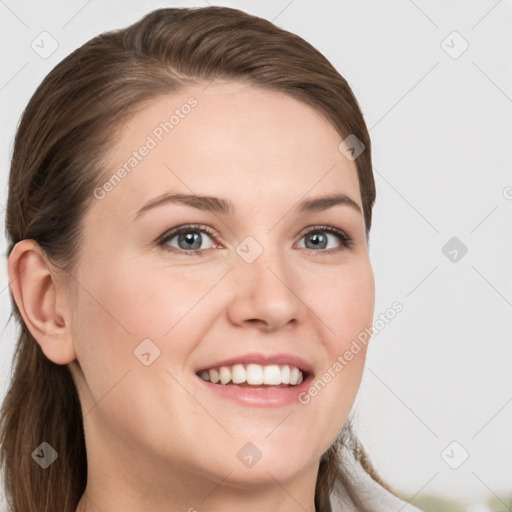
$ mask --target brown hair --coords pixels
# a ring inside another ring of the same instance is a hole
[[[94,188],[101,184],[106,173],[104,161],[107,150],[125,119],[154,97],[180,89],[191,83],[216,79],[241,80],[253,85],[283,92],[311,106],[326,117],[343,138],[353,133],[367,148],[356,160],[367,234],[370,228],[375,189],[372,171],[370,139],[360,108],[348,84],[323,55],[298,36],[277,27],[268,21],[237,10],[223,7],[157,9],[129,27],[97,36],[70,54],[51,71],[39,86],[25,109],[16,134],[10,174],[6,221],[11,251],[14,244],[24,239],[34,239],[50,259],[70,273],[77,261],[83,215],[92,201]],[[0,454],[9,506],[13,512],[74,512],[86,486],[87,464],[82,415],[75,385],[67,366],[56,364],[47,359],[24,323],[11,294],[14,315],[20,327],[12,379],[0,416],[1,447]],[[349,475],[344,471],[342,447],[348,447],[370,475],[380,482],[347,421],[338,439],[321,458],[314,501],[318,511],[330,511],[329,496],[337,481],[359,510],[366,510]],[[58,462],[43,470],[31,459],[31,452],[45,440],[59,453]]]

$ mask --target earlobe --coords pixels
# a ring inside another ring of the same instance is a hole
[[[61,310],[58,305],[67,303],[60,296],[65,290],[62,283],[57,278],[56,268],[52,266],[41,247],[33,240],[22,240],[13,247],[8,260],[8,273],[11,292],[26,325],[30,332],[41,348],[46,357],[57,364],[67,364],[76,359],[76,352],[71,334],[69,309]]]

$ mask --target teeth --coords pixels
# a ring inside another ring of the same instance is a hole
[[[232,367],[232,382],[235,384],[243,383],[246,382],[246,371],[243,365],[239,364],[237,364]]]
[[[263,374],[263,383],[266,385],[281,385],[281,371],[278,365],[274,365],[264,367]]]
[[[254,364],[249,364],[247,367],[247,383],[251,385],[259,385],[263,384],[263,369],[260,365]]]
[[[225,367],[221,367],[219,372],[220,376],[220,380],[221,384],[225,385],[229,383],[231,380],[231,372],[229,368]]]
[[[209,373],[210,381],[215,384],[219,382],[220,378],[219,373],[217,369],[210,369],[208,373]]]
[[[290,385],[297,385],[300,371],[296,367],[292,367],[290,371]]]
[[[303,381],[303,374],[297,367],[286,365],[273,365],[263,366],[256,364],[252,364],[244,365],[239,363],[229,367],[225,366],[202,371],[199,376],[204,380],[215,384],[219,383],[225,385],[230,383],[237,384],[241,384],[246,383],[250,385],[259,386],[263,385],[276,386],[283,384],[293,386],[300,385]]]
[[[284,365],[281,369],[281,382],[284,384],[290,384],[290,368],[288,365]]]

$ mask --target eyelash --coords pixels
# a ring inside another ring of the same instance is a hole
[[[355,242],[344,232],[332,226],[319,225],[308,227],[306,231],[301,232],[300,239],[311,233],[320,232],[326,232],[337,236],[341,244],[340,248],[319,250],[305,248],[316,255],[323,253],[331,254],[342,250],[351,248]],[[165,233],[158,239],[157,244],[162,247],[166,246],[168,242],[178,235],[185,233],[198,231],[207,233],[215,243],[217,243],[216,236],[212,229],[202,225],[192,224],[191,225],[181,226]],[[189,251],[181,250],[174,247],[168,248],[169,252],[189,255],[200,255],[211,249],[198,249]]]

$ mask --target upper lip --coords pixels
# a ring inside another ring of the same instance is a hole
[[[196,373],[214,368],[218,368],[224,366],[231,366],[237,364],[258,364],[263,366],[272,365],[288,365],[295,366],[304,373],[310,374],[313,372],[312,365],[302,358],[296,355],[283,353],[275,354],[248,353],[208,364],[197,369]]]

